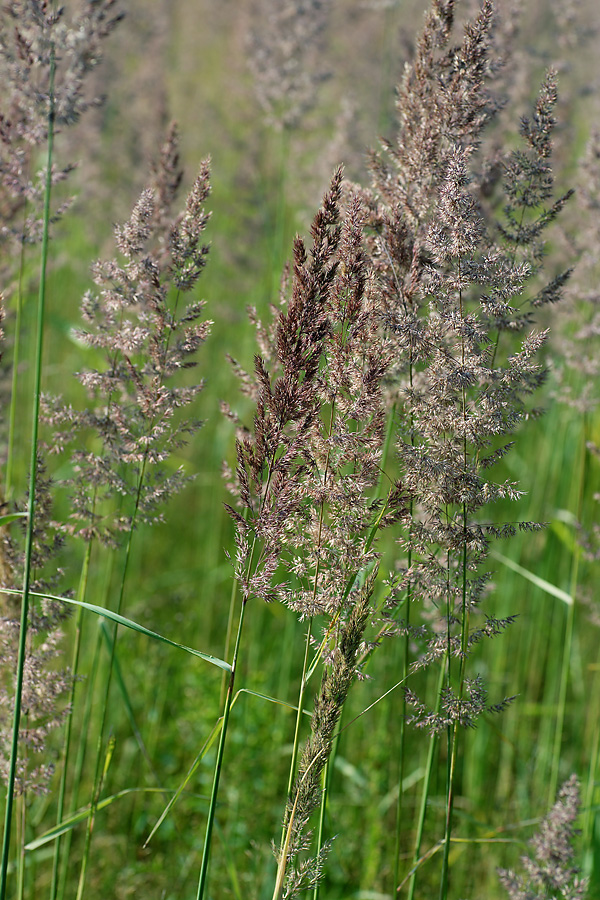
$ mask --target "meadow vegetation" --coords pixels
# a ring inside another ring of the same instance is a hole
[[[507,0],[242,0],[66,0],[9,0],[0,11],[0,283],[3,327],[0,510],[0,768],[5,789],[0,898],[272,898],[592,898],[600,893],[600,667],[596,586],[599,539],[598,303],[600,176],[596,3],[538,0],[521,10]]]

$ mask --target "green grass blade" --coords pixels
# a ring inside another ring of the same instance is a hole
[[[533,584],[552,596],[562,601],[569,606],[573,606],[573,599],[570,594],[538,576],[506,557],[496,551],[491,551],[489,555],[528,580]]]
[[[140,751],[157,783],[160,783],[136,720],[134,711],[124,678],[118,657],[115,655],[113,663],[115,679],[119,689],[132,730]],[[112,637],[105,622],[101,622],[100,627],[103,638],[110,654],[112,652],[113,644]]]
[[[0,516],[0,527],[7,525],[18,519],[27,518],[28,513],[24,512],[17,512],[15,513],[7,514]]]
[[[88,806],[69,817],[32,841],[25,845],[25,851],[34,851],[47,844],[75,828],[79,824],[86,821],[89,817],[90,809]],[[159,787],[138,787],[123,789],[112,795],[101,799],[97,804],[96,809],[100,810],[109,806],[126,795],[138,793],[164,793],[164,789]]]
[[[188,771],[185,778],[176,790],[151,831],[143,846],[146,847],[181,795],[204,757],[213,744],[222,726],[222,717],[220,717],[205,742]],[[232,710],[241,694],[246,694],[283,706],[295,712],[297,707],[262,693],[243,688],[236,693],[231,705]],[[309,710],[302,710],[305,715],[310,716]]]
[[[291,711],[297,711],[298,707],[295,705],[263,693],[242,687],[236,694],[236,698],[243,693],[282,706]],[[302,711],[304,715],[310,716],[311,712],[304,708]]]
[[[153,639],[187,652],[212,664],[226,671],[231,672],[231,665],[223,660],[172,640],[125,617],[106,608],[75,599],[30,591],[30,596],[53,600],[77,606],[103,617]],[[0,593],[12,594],[21,593],[14,589],[9,590],[0,588]]]

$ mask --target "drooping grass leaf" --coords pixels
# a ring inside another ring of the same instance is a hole
[[[81,823],[86,822],[89,818],[90,811],[89,807],[86,807],[63,821],[37,838],[25,845],[25,851],[34,851],[45,845],[71,830]],[[96,809],[101,810],[111,805],[119,799],[127,795],[137,793],[164,793],[163,788],[147,787],[141,787],[139,788],[129,788],[123,789],[112,795],[104,798],[97,803]]]
[[[185,651],[214,665],[226,671],[231,671],[231,665],[223,660],[174,641],[106,608],[75,599],[30,591],[30,596],[62,602],[81,607],[89,611],[151,638]],[[14,588],[10,590],[0,588],[0,593],[11,594],[17,594],[22,592]]]
[[[15,513],[6,514],[0,516],[0,527],[7,525],[18,519],[27,518],[27,512],[17,512]]]

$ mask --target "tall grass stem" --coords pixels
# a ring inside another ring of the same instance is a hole
[[[433,733],[430,735],[421,802],[419,812],[411,870],[408,893],[408,900],[414,900],[415,896],[417,870],[421,854],[421,848],[424,834],[427,806],[434,763],[435,750],[437,743],[437,735]],[[446,665],[441,665],[437,688],[436,714],[438,714],[441,706],[442,689],[446,675]]]
[[[574,628],[575,602],[577,591],[581,550],[579,544],[575,542],[572,558],[569,593],[572,601],[567,608],[567,617],[563,647],[556,724],[553,745],[553,749],[548,806],[554,803],[557,793],[562,743],[567,700],[567,692],[571,662]],[[579,478],[576,503],[575,517],[579,523],[583,513],[583,500],[585,492],[588,453],[587,448],[587,419],[584,413],[581,432]]]
[[[18,749],[25,662],[27,647],[27,634],[29,611],[29,594],[31,577],[36,501],[36,490],[41,387],[45,318],[50,216],[50,205],[52,189],[52,169],[54,142],[54,99],[55,55],[53,47],[50,54],[47,151],[44,195],[42,235],[37,317],[37,332],[36,339],[29,484],[23,586],[17,667],[14,702],[11,750],[9,766],[2,853],[0,872],[0,900],[5,900],[7,883]]]
[[[14,451],[17,417],[18,395],[18,373],[20,362],[21,351],[23,300],[23,280],[25,249],[25,243],[23,239],[21,241],[15,325],[15,334],[13,348],[11,395],[9,410],[7,458],[5,474],[5,500],[10,501],[14,488]]]
[[[91,841],[98,802],[103,780],[102,771],[102,749],[108,709],[108,704],[116,649],[118,625],[114,624],[108,672],[106,680],[101,708],[101,717],[97,745],[95,767],[91,802],[77,894],[77,900],[82,900],[91,846]],[[128,570],[131,557],[133,538],[145,475],[147,456],[144,456],[140,471],[134,509],[128,534],[118,599],[115,611],[119,615],[122,609]]]

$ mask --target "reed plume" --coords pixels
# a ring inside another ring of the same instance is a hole
[[[370,211],[366,249],[377,277],[386,344],[394,359],[386,384],[401,430],[398,446],[404,486],[412,499],[414,515],[409,534],[400,543],[411,558],[399,594],[444,611],[445,626],[436,626],[418,666],[445,656],[463,661],[472,643],[510,623],[492,618],[472,635],[465,621],[479,606],[486,590],[480,567],[488,553],[490,539],[513,535],[516,524],[496,525],[482,520],[480,510],[499,498],[519,499],[520,491],[511,481],[492,482],[486,472],[511,448],[505,438],[535,412],[526,403],[546,377],[536,357],[546,338],[545,332],[527,332],[537,308],[558,300],[570,272],[562,273],[540,289],[533,280],[543,261],[543,233],[565,204],[569,193],[554,201],[550,159],[556,89],[554,74],[546,78],[532,117],[522,119],[521,132],[525,147],[506,154],[503,182],[504,220],[491,219],[479,202],[477,153],[483,132],[499,108],[487,83],[495,67],[489,56],[494,7],[487,1],[475,21],[467,25],[461,45],[450,45],[454,3],[434,1],[418,45],[415,63],[407,68],[399,93],[399,129],[396,141],[384,143],[384,154],[371,156],[373,187],[360,192]],[[526,331],[517,346],[500,343],[500,334]],[[521,521],[518,528],[536,527]]]
[[[323,62],[322,44],[324,32],[328,22],[331,0],[289,0],[274,3],[270,0],[260,0],[253,13],[260,24],[250,30],[247,43],[248,63],[254,77],[254,86],[258,100],[265,113],[267,122],[279,129],[287,130],[295,128],[314,104],[318,85],[329,76]]]
[[[323,865],[324,848],[318,848],[312,863],[298,858],[310,843],[309,819],[320,800],[319,778],[331,751],[332,736],[351,683],[358,673],[363,634],[370,617],[370,599],[378,557],[372,545],[377,527],[405,513],[401,488],[393,485],[386,502],[373,501],[385,432],[382,381],[389,362],[378,338],[378,311],[373,301],[362,243],[363,212],[359,199],[350,201],[345,219],[340,221],[341,174],[338,170],[312,226],[313,245],[309,256],[302,239],[296,238],[289,301],[284,280],[280,309],[273,308],[274,324],[266,328],[256,318],[261,355],[256,357],[254,377],[240,373],[245,390],[256,402],[254,425],[238,440],[238,463],[235,484],[239,510],[230,509],[236,523],[238,552],[235,570],[247,600],[252,597],[281,601],[308,623],[306,659],[310,648],[313,616],[325,616],[314,665],[321,657],[326,667],[312,720],[311,735],[301,757],[298,774],[293,754],[291,791],[284,822],[284,839],[280,850],[277,896],[293,897],[316,881]],[[310,673],[304,668],[299,705],[300,710]],[[360,572],[368,579],[364,587],[360,587]]]
[[[53,428],[52,451],[61,452],[70,443],[77,441],[71,457],[74,473],[71,517],[65,529],[89,541],[96,537],[116,547],[119,532],[130,530],[134,523],[161,519],[163,503],[188,481],[181,468],[169,474],[162,464],[202,423],[194,417],[182,414],[203,388],[202,382],[188,386],[171,384],[175,378],[196,365],[195,354],[208,335],[212,322],[202,321],[203,302],[194,300],[186,304],[182,298],[193,290],[203,270],[209,247],[201,241],[210,215],[203,208],[210,190],[208,161],[203,162],[181,213],[173,216],[172,207],[182,178],[178,166],[177,133],[173,126],[164,145],[151,185],[143,191],[127,222],[115,228],[115,241],[122,258],[96,263],[92,271],[99,293],[87,292],[80,307],[86,327],[77,332],[80,341],[105,355],[104,369],[82,371],[76,376],[88,394],[89,404],[81,411],[57,398],[44,397],[44,419]],[[129,496],[132,500],[132,513],[118,516],[102,506],[104,499]],[[100,440],[100,449],[85,450],[85,445],[94,433]]]
[[[407,722],[448,736],[447,810],[441,897],[446,895],[459,726],[473,727],[482,713],[503,710],[511,698],[506,697],[489,704],[482,676],[468,672],[467,660],[476,644],[502,633],[516,615],[498,617],[485,610],[490,574],[485,565],[492,541],[540,526],[524,521],[488,522],[485,507],[501,499],[518,500],[523,494],[512,480],[493,480],[490,470],[511,449],[514,430],[536,413],[529,398],[543,383],[546,375],[538,357],[548,334],[531,330],[538,308],[559,300],[570,273],[569,269],[540,284],[545,230],[560,212],[571,193],[556,198],[550,162],[557,96],[555,76],[551,71],[543,82],[532,116],[520,120],[521,147],[486,158],[484,137],[502,109],[502,96],[495,83],[501,62],[496,55],[494,4],[486,0],[475,18],[465,25],[460,42],[453,43],[455,4],[450,0],[434,0],[398,92],[398,132],[370,157],[372,187],[358,190],[369,212],[365,250],[374,269],[382,312],[382,337],[393,360],[386,377],[388,405],[397,424],[397,450],[403,484],[411,510],[411,522],[398,541],[402,555],[388,606],[390,632],[405,637],[405,675],[435,663],[440,673],[436,695],[426,702],[410,683],[405,695]],[[426,780],[414,859],[418,859],[428,790]],[[419,649],[409,665],[409,642]]]
[[[511,870],[499,869],[498,874],[501,883],[506,890],[510,900],[539,900],[551,896],[559,896],[569,900],[583,900],[588,890],[588,880],[582,877],[579,869],[573,864],[574,854],[573,842],[576,834],[575,825],[580,809],[580,789],[577,777],[573,774],[560,788],[555,804],[542,822],[538,831],[530,841],[534,856],[521,856],[521,862],[525,875],[520,875]]]
[[[204,206],[210,190],[208,159],[203,162],[180,214],[173,215],[172,209],[180,182],[177,130],[171,127],[150,185],[143,191],[128,221],[115,228],[115,241],[120,258],[97,262],[92,271],[99,293],[86,292],[81,309],[86,328],[78,331],[80,341],[104,356],[104,367],[80,372],[76,376],[88,395],[88,406],[78,410],[58,397],[44,398],[44,419],[53,430],[53,451],[62,453],[71,443],[71,515],[62,530],[87,542],[79,593],[85,595],[91,547],[97,539],[116,549],[124,544],[123,568],[116,606],[117,615],[122,612],[134,531],[141,524],[162,519],[164,503],[189,480],[181,467],[170,473],[164,464],[172,452],[180,448],[202,423],[186,411],[203,388],[203,383],[176,384],[186,370],[196,366],[195,354],[210,332],[211,321],[202,321],[203,302],[183,299],[196,285],[203,271],[209,248],[202,240],[209,217]],[[105,683],[92,795],[78,894],[83,895],[95,815],[102,783],[101,768],[104,735],[117,636],[116,624],[113,630],[108,678]],[[78,641],[81,634],[81,616],[79,612]]]
[[[0,28],[0,72],[4,86],[2,107],[0,112],[0,208],[4,213],[0,227],[0,240],[14,238],[25,243],[40,242],[43,227],[40,212],[43,205],[44,185],[43,173],[35,173],[36,150],[45,145],[48,137],[48,108],[52,104],[53,128],[61,130],[76,123],[87,110],[102,101],[90,94],[87,85],[89,73],[101,62],[103,41],[109,36],[123,16],[114,0],[83,0],[69,17],[64,7],[56,8],[44,0],[12,0],[4,5]],[[63,182],[73,168],[72,162],[59,167],[52,166],[52,184]],[[70,202],[66,200],[53,214],[53,223],[64,213]]]

